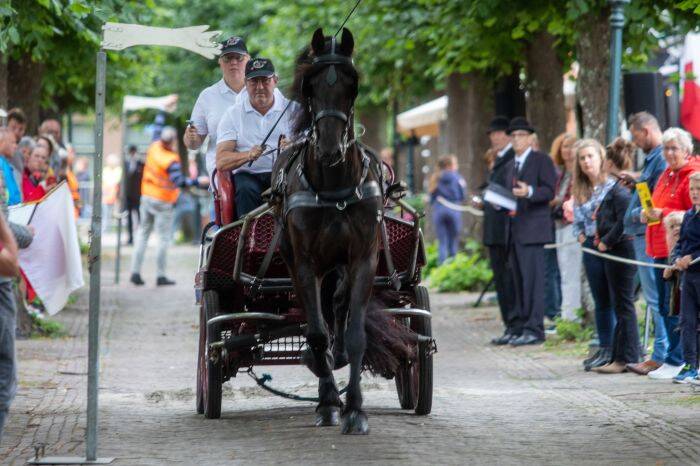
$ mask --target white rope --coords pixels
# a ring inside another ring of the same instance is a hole
[[[483,212],[477,209],[470,206],[462,205],[454,203],[448,200],[441,196],[437,196],[437,201],[443,205],[453,210],[464,212],[467,212],[475,216],[479,216],[479,217],[483,216]]]
[[[582,247],[583,251],[589,254],[613,261],[644,267],[649,267],[661,269],[673,269],[673,265],[658,264],[634,260],[608,254],[592,249],[586,247]],[[437,196],[437,201],[450,209],[462,212],[467,212],[475,216],[483,216],[483,212],[470,206],[467,206],[454,203],[441,196]],[[576,244],[579,242],[576,239],[559,243],[544,244],[544,249],[556,249]],[[689,264],[692,265],[700,262],[700,256]]]
[[[586,247],[581,247],[582,251],[588,254],[600,257],[605,259],[637,266],[648,267],[663,269],[674,269],[673,265],[659,264],[639,261],[625,258],[605,253]],[[553,243],[544,245],[544,249],[555,249],[579,243],[575,240],[558,243]],[[700,262],[700,257],[699,257],[691,261],[690,265]]]

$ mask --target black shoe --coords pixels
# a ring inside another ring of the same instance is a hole
[[[163,276],[157,278],[157,286],[163,286],[174,285],[177,283],[174,281],[170,280],[167,278]]]
[[[585,359],[582,363],[585,369],[588,365],[599,357],[602,350],[603,349],[599,347],[595,353],[591,356],[590,357]]]
[[[601,348],[598,357],[593,360],[584,366],[584,371],[589,371],[594,368],[604,366],[610,363],[612,359],[612,350],[609,348]]]
[[[512,346],[538,345],[544,342],[544,339],[543,339],[531,334],[524,334],[512,340],[508,343]]]
[[[491,341],[491,344],[498,346],[506,345],[512,340],[518,337],[519,336],[508,332],[505,332],[502,336],[493,338]]]
[[[138,286],[144,285],[145,283],[139,273],[132,273],[131,277],[130,278],[130,282]]]

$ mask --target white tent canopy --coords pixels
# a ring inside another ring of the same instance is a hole
[[[447,119],[448,96],[443,96],[436,99],[406,111],[397,116],[398,130],[406,135],[415,132],[416,136],[430,135],[435,137],[439,132],[439,123]]]

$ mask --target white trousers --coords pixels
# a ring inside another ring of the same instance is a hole
[[[582,306],[581,299],[581,281],[582,259],[582,250],[580,245],[577,241],[576,243],[561,247],[557,249],[557,258],[561,279],[562,302],[561,306],[562,318],[568,320],[579,320],[575,311]],[[556,231],[556,243],[566,243],[576,239],[573,234],[573,225],[567,225],[561,227],[557,226]]]

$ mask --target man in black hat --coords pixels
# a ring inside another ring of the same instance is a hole
[[[552,220],[549,203],[554,198],[557,178],[553,162],[547,154],[533,150],[531,146],[531,135],[536,131],[524,117],[516,117],[511,121],[507,131],[512,139],[514,158],[507,164],[506,171],[514,195],[517,199],[517,209],[510,213],[508,234],[509,246],[509,260],[515,291],[515,313],[516,317],[515,330],[520,336],[508,342],[514,346],[538,344],[544,342],[544,253],[543,244],[554,242]]]
[[[208,134],[209,138],[206,155],[206,168],[210,176],[215,166],[218,124],[226,110],[237,103],[239,99],[246,94],[245,81],[245,68],[250,58],[245,41],[241,37],[233,36],[222,42],[221,54],[218,59],[219,66],[222,73],[222,79],[201,92],[193,108],[191,119],[192,123],[187,127],[184,137],[184,145],[191,150],[199,149]]]
[[[271,173],[277,146],[281,136],[291,134],[292,117],[296,110],[295,103],[285,112],[289,100],[282,95],[276,88],[278,80],[272,60],[264,58],[257,58],[248,62],[245,72],[247,95],[225,113],[220,122],[217,132],[218,137],[216,159],[216,168],[220,171],[233,170],[234,174],[236,214],[238,219],[263,203],[261,194],[270,187]],[[263,148],[261,145],[270,131],[272,131]],[[275,124],[282,114],[279,123]]]
[[[503,345],[508,343],[519,336],[514,309],[514,289],[511,274],[507,262],[508,257],[507,240],[508,211],[485,202],[484,207],[483,244],[488,247],[491,266],[494,276],[495,287],[502,319],[505,329],[503,335],[494,338],[490,341],[496,345]],[[507,132],[509,122],[507,118],[502,116],[496,116],[491,122],[487,131],[491,145],[491,149],[496,155],[493,166],[488,174],[488,182],[500,185],[504,187],[508,186],[505,167],[514,157],[511,140]]]

